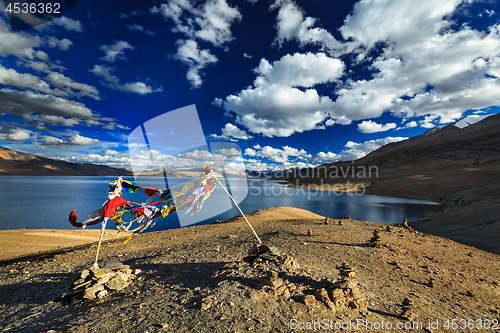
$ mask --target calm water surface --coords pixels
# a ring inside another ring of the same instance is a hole
[[[3,209],[0,215],[0,230],[24,228],[31,229],[74,229],[68,221],[68,214],[75,209],[79,216],[78,221],[84,221],[88,213],[100,208],[107,198],[108,181],[117,177],[76,177],[0,176],[0,200]],[[337,218],[347,214],[354,219],[388,224],[399,223],[406,217],[409,221],[423,219],[431,215],[444,210],[442,206],[433,202],[372,195],[354,195],[317,191],[309,191],[285,187],[274,181],[259,179],[248,179],[248,195],[240,204],[241,209],[247,214],[267,207],[288,206],[305,209],[321,215]],[[147,231],[157,231],[180,227],[176,214],[172,214]],[[219,185],[202,208],[209,211],[222,197],[228,197]],[[198,224],[207,224],[217,220],[224,220],[240,214],[235,207],[228,211]],[[142,193],[134,194],[124,193],[124,199],[143,203],[148,197]],[[183,183],[194,179],[178,178],[176,182]],[[115,228],[114,223],[109,223],[107,229]],[[133,177],[123,177],[128,180],[133,181]],[[99,228],[98,224],[89,228]]]

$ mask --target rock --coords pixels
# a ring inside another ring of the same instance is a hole
[[[112,278],[107,282],[105,284],[106,287],[111,290],[117,290],[115,291],[121,290],[128,286],[130,284],[127,282],[127,278],[125,274],[118,274]]]
[[[373,233],[373,237],[369,240],[369,245],[372,247],[379,247],[381,246],[380,239],[380,233],[376,228]]]
[[[101,291],[105,290],[104,286],[102,285],[97,285],[99,286],[95,286],[85,289],[85,294],[84,292],[83,298],[88,299],[94,299],[97,297],[96,294]]]
[[[358,287],[357,286],[355,287],[350,290],[350,294],[351,294],[353,298],[358,299],[363,297],[363,296]]]
[[[334,310],[335,310],[335,306],[334,303],[331,302],[327,291],[323,288],[324,289],[317,290],[315,291],[315,295],[316,299],[324,303],[329,309]]]
[[[81,278],[79,279],[73,283],[73,286],[77,286],[85,282],[86,280],[83,278]]]
[[[283,280],[282,280],[278,278],[274,278],[270,280],[270,285],[275,289],[282,286],[283,284]]]
[[[212,300],[208,298],[206,298],[202,300],[201,306],[201,310],[204,311],[209,309],[212,305]]]
[[[335,284],[337,287],[345,289],[346,288],[353,288],[358,284],[358,280],[355,273],[354,268],[350,266],[350,264],[346,262],[343,262],[342,265],[337,267],[339,271],[339,279],[337,283]]]
[[[288,289],[287,286],[283,285],[282,285],[275,290],[275,295],[277,296],[281,296],[284,292],[284,291]]]
[[[307,236],[312,236],[312,231],[309,229],[308,228]]]
[[[363,297],[358,299],[357,299],[354,301],[357,305],[358,311],[362,313],[366,313],[368,309],[368,304],[365,298]]]
[[[97,293],[97,298],[101,298],[106,296],[108,295],[108,291],[106,290],[102,290]]]
[[[112,260],[108,262],[107,262],[103,269],[107,269],[114,270],[121,268],[123,266],[124,266],[122,262],[116,260]]]
[[[302,297],[302,301],[308,306],[312,306],[316,305],[316,298],[312,295],[306,295]]]
[[[402,306],[402,311],[400,315],[398,316],[402,319],[406,321],[412,321],[415,319],[415,315],[413,313],[413,306],[414,308],[413,302],[411,299],[407,298],[405,298],[402,303],[401,308]]]
[[[91,276],[97,279],[104,277],[110,276],[114,275],[113,271],[109,269],[101,268],[93,268],[89,271],[91,272]]]
[[[288,255],[286,255],[279,257],[279,259],[278,259],[280,263],[282,268],[298,268],[300,267],[296,260],[292,257]]]
[[[296,285],[292,283],[288,283],[287,285],[288,289],[292,295],[297,292],[297,287]]]
[[[288,288],[286,288],[283,293],[282,296],[285,300],[287,300],[291,298],[291,294]]]
[[[111,276],[105,276],[107,277],[103,277],[97,280],[95,284],[95,285],[99,285],[104,284],[110,280],[111,278]]]
[[[86,269],[82,271],[81,275],[81,279],[83,279],[87,278],[87,277],[89,274],[90,273],[89,270]]]

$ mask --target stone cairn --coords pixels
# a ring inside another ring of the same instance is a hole
[[[339,271],[339,278],[337,282],[333,284],[333,288],[329,290],[328,294],[333,305],[338,309],[345,306],[357,310],[362,313],[367,313],[367,301],[358,288],[358,281],[354,267],[347,262],[343,262],[342,265],[337,267]]]
[[[401,308],[402,306],[402,311],[400,315],[399,316],[402,320],[409,321],[413,321],[415,318],[415,316],[413,312],[414,305],[412,300],[407,298],[405,298],[402,303]]]
[[[308,229],[307,234],[307,236],[310,236],[308,237],[313,236],[311,229]]]
[[[325,217],[324,223],[322,224],[327,225],[331,224],[330,223],[330,221],[329,217]]]
[[[387,225],[386,227],[386,231],[388,232],[392,232],[393,231],[393,227],[391,225]]]
[[[408,222],[406,218],[405,218],[401,224],[399,225],[402,227],[409,230],[410,231],[414,233],[415,233],[415,229],[413,229],[410,225],[409,227]]]
[[[379,247],[381,246],[380,239],[380,233],[376,228],[373,233],[373,237],[369,240],[369,245],[372,247]]]
[[[347,262],[343,262],[342,265],[337,267],[339,271],[339,280],[336,284],[337,287],[342,289],[351,288],[352,288],[356,287],[358,283],[358,278],[357,280],[356,274],[353,267]]]
[[[367,302],[357,286],[358,282],[354,269],[348,263],[344,263],[338,268],[340,272],[338,282],[334,283],[330,279],[322,277],[315,272],[302,268],[292,256],[281,253],[275,247],[259,244],[254,246],[248,251],[249,255],[243,261],[230,263],[226,265],[212,276],[216,285],[222,285],[228,281],[232,283],[245,283],[250,280],[250,285],[269,295],[289,301],[301,302],[309,307],[317,307],[322,303],[334,313],[349,310],[357,311],[363,314],[367,313]],[[214,306],[217,302],[213,296],[208,296],[201,300],[201,310],[206,310]],[[250,298],[259,297],[256,293]]]
[[[96,268],[86,269],[82,271],[80,278],[73,283],[69,291],[61,296],[60,299],[70,299],[76,296],[81,296],[85,299],[92,299],[105,297],[111,292],[121,290],[130,285],[131,281],[142,270],[138,269],[132,270],[129,266],[113,259],[102,268]]]

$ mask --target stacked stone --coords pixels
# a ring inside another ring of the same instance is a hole
[[[362,313],[366,313],[367,309],[367,302],[357,286],[358,282],[354,268],[349,263],[345,262],[340,266],[336,268],[339,270],[339,281],[333,285],[333,289],[329,291],[329,296],[333,306],[337,309],[347,306],[352,309],[355,309]]]
[[[373,237],[369,240],[369,245],[372,247],[379,247],[381,246],[380,239],[380,233],[376,228],[373,233]]]
[[[406,218],[405,218],[403,222],[399,225],[402,227],[409,230],[410,231],[414,233],[417,232],[412,227],[408,225],[408,222]]]
[[[388,232],[392,232],[393,231],[393,227],[391,225],[387,225],[386,227],[386,231]]]
[[[327,290],[324,288],[317,290],[314,293],[316,299],[322,302],[331,310],[336,311],[336,307],[334,303],[330,300]]]
[[[329,223],[329,217],[325,217],[324,224],[324,225],[328,225]]]
[[[357,286],[358,282],[354,268],[347,262],[343,262],[342,265],[337,267],[339,271],[339,280],[337,283],[338,287],[342,289],[349,288],[353,288]]]
[[[278,273],[275,271],[268,271],[267,276],[259,281],[265,283],[261,290],[270,294],[274,294],[276,296],[280,296],[287,300],[291,298],[291,297],[300,293],[296,285],[286,280],[284,280],[278,277]]]
[[[106,264],[104,268],[94,268],[83,270],[79,279],[72,284],[70,292],[64,294],[61,298],[70,297],[78,295],[82,295],[86,299],[90,299],[101,298],[109,294],[109,292],[121,290],[130,285],[131,281],[140,271],[139,269],[132,270],[129,266],[115,260],[112,260]]]
[[[406,321],[413,321],[415,317],[413,313],[413,309],[414,307],[413,302],[411,299],[405,298],[402,303],[401,308],[402,306],[402,311],[400,315],[400,318]]]

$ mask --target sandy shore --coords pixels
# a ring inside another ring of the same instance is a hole
[[[101,230],[99,229],[89,229],[83,230],[74,228],[74,230],[38,229],[28,229],[0,230],[0,238],[3,240],[0,243],[0,261],[15,259],[65,249],[98,242]],[[311,212],[291,207],[268,208],[247,215],[250,222],[260,222],[264,220],[308,219],[318,219],[323,217]],[[110,229],[106,229],[103,239],[103,241],[108,241],[116,239],[117,230]],[[124,239],[130,234],[121,233],[119,237]],[[242,217],[236,217],[231,220],[242,220]]]
[[[423,232],[443,237],[493,253],[500,254],[500,203],[495,199],[480,202],[463,207],[450,210],[436,214],[423,221],[410,222],[411,226]],[[2,240],[0,244],[0,262],[17,258],[21,258],[48,252],[59,251],[88,244],[97,243],[100,235],[100,229],[75,230],[33,229],[18,229],[14,230],[0,230],[0,236]],[[308,211],[292,207],[278,207],[265,209],[246,215],[251,223],[259,223],[263,221],[269,221],[299,219],[323,219],[324,217]],[[106,229],[103,241],[111,241],[117,238],[117,230]],[[244,221],[240,215],[228,221]],[[128,235],[123,233],[118,236],[124,240]]]
[[[18,258],[60,250],[98,242],[101,231],[100,229],[76,230],[37,229],[18,229],[14,230],[0,230],[1,243],[0,241],[0,261]],[[102,240],[106,241],[116,239],[117,231],[110,230],[106,230]],[[123,233],[120,237],[126,237]]]

